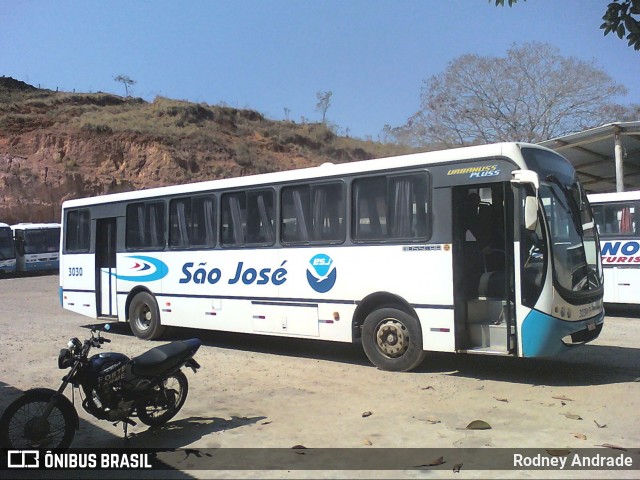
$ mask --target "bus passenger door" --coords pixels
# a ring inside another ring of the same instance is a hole
[[[453,188],[453,220],[454,306],[456,337],[456,350],[461,351],[474,351],[498,354],[507,354],[515,352],[514,293],[513,232],[512,194],[510,183],[501,182],[488,184],[458,186]]]
[[[96,295],[97,317],[108,317],[117,316],[116,277],[116,218],[104,218],[97,220],[96,229],[96,251],[95,255],[96,263]]]

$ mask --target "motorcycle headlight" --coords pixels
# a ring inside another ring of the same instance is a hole
[[[70,350],[65,348],[66,349],[61,349],[58,358],[58,367],[61,369],[65,369],[69,367],[71,365],[72,357]]]

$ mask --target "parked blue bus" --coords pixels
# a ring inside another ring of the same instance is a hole
[[[22,223],[11,226],[15,243],[16,257],[16,270],[19,272],[28,272],[48,270],[57,270],[59,266],[60,224],[54,223]]]
[[[0,274],[14,273],[16,270],[16,254],[14,245],[13,234],[10,226],[4,223],[0,223]]]

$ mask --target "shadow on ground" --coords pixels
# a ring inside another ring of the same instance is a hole
[[[510,357],[432,352],[427,354],[425,361],[413,373],[442,374],[486,380],[534,385],[561,386],[578,386],[599,385],[640,381],[640,349],[591,344],[570,348],[563,354],[549,358],[516,358]],[[165,341],[198,337],[209,347],[256,352],[272,355],[307,358],[364,366],[371,366],[360,345],[315,340],[243,334],[184,328],[170,330]],[[132,336],[128,325],[120,323],[112,325],[111,334]]]
[[[71,447],[91,450],[91,448],[110,448],[117,449],[124,448],[141,449],[152,448],[161,450],[171,450],[184,447],[201,438],[212,433],[219,432],[254,424],[266,418],[261,416],[255,417],[232,417],[228,419],[212,417],[191,417],[172,421],[161,427],[151,428],[138,432],[132,433],[129,437],[129,441],[125,443],[122,437],[117,436],[81,418],[79,430]],[[87,478],[87,471],[32,471],[26,472],[12,471],[12,478]],[[195,478],[184,472],[165,466],[166,470],[158,471],[136,471],[135,478],[165,478],[186,479]],[[4,382],[0,382],[0,411],[4,412],[5,408],[20,396],[23,392]],[[91,478],[132,478],[131,472],[123,471],[98,471],[91,471]]]

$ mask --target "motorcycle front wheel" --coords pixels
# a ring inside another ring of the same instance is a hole
[[[157,394],[154,399],[144,404],[137,407],[138,418],[145,424],[153,427],[163,425],[177,414],[182,407],[186,399],[188,392],[188,382],[187,378],[182,371],[177,371],[164,379],[160,385],[155,387]]]
[[[55,392],[51,391],[32,390],[27,392],[8,406],[0,419],[0,442],[2,447],[12,449],[39,448],[68,448],[71,444],[75,434],[75,423],[76,413],[70,403],[66,402],[61,399],[56,400],[50,415],[46,418],[42,417],[44,412]]]

